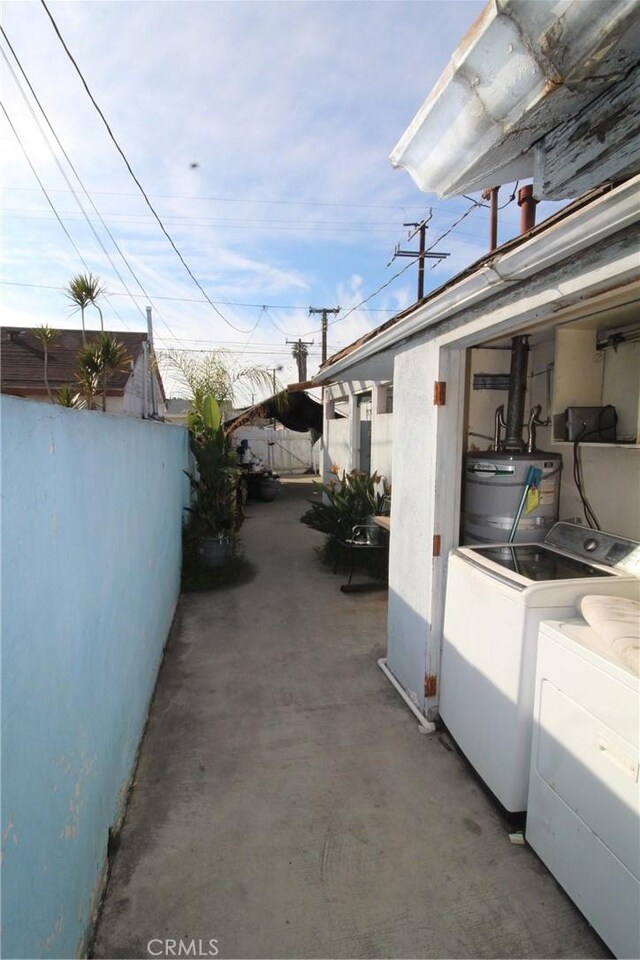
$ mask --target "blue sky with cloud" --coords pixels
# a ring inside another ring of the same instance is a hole
[[[134,170],[188,264],[231,327],[203,299],[153,219],[86,94],[39,2],[5,2],[3,27],[50,120],[97,207],[153,302],[158,347],[206,348],[224,342],[247,361],[284,367],[279,376],[285,382],[297,379],[295,364],[284,343],[286,337],[312,339],[309,372],[317,368],[320,342],[317,318],[308,316],[308,306],[354,306],[409,263],[404,259],[387,266],[397,242],[406,246],[403,220],[418,220],[434,207],[428,238],[430,243],[470,205],[465,199],[444,201],[420,192],[405,172],[393,169],[387,157],[448,62],[451,53],[484,5],[473,0],[315,2],[51,2],[50,10]],[[60,288],[85,268],[55,218],[3,114],[2,293],[4,323],[29,326],[47,322],[53,326],[79,326]],[[77,188],[57,145],[50,151],[3,58],[3,102],[38,174],[91,271],[105,281],[110,297],[104,313],[110,329],[144,329],[145,297],[136,297],[137,309],[93,235],[54,160],[54,152]],[[412,266],[366,306],[330,327],[330,350],[345,345],[415,300],[416,268]],[[427,274],[427,289],[434,288],[487,250],[487,211],[477,210],[441,244],[452,256]],[[80,197],[125,283],[137,295],[140,291],[81,191]],[[517,233],[518,210],[514,203],[502,212],[501,241]],[[1,46],[15,71],[19,72],[4,39]]]

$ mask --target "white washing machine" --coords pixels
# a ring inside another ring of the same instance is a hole
[[[534,720],[526,838],[616,957],[640,958],[640,701],[638,676],[613,656],[610,649],[584,621],[541,623],[535,684]]]
[[[640,599],[640,543],[566,522],[555,523],[543,543],[454,548],[449,559],[442,653],[440,715],[465,756],[504,807],[511,812],[525,811],[527,803],[537,640],[540,621],[575,617],[577,601],[587,594],[601,594]]]

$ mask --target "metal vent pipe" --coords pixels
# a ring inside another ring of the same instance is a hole
[[[536,216],[536,207],[538,202],[534,196],[533,191],[533,185],[529,184],[522,187],[518,190],[517,201],[520,211],[520,222],[519,227],[520,233],[524,233],[531,229],[535,226]]]
[[[505,450],[514,451],[524,451],[524,445],[522,436],[525,400],[528,357],[528,336],[517,336],[512,339],[508,403],[506,421],[506,435],[504,443]]]

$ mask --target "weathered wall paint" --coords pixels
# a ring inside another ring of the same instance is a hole
[[[3,869],[2,902],[2,956],[7,957],[73,957],[85,947],[104,868],[109,827],[118,822],[179,591],[182,510],[188,494],[186,430],[179,427],[1,397],[2,433],[2,823]]]

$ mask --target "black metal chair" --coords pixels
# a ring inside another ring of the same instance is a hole
[[[388,536],[370,517],[353,525],[348,536],[336,541],[337,547],[333,573],[337,573],[339,563],[340,549],[348,551],[349,561],[347,583],[341,586],[342,592],[360,592],[386,588],[386,582],[376,581],[352,585],[356,556],[362,552],[371,551],[388,551]]]

